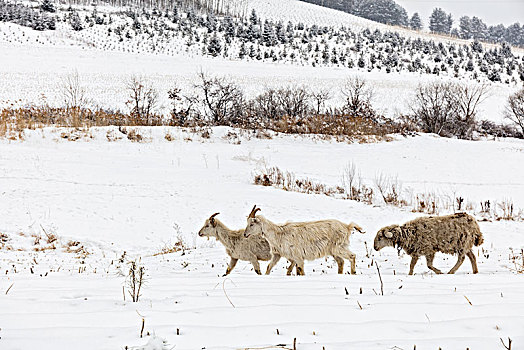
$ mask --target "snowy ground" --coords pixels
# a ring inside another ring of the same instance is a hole
[[[473,276],[467,260],[455,276],[432,274],[420,261],[413,276],[407,276],[409,257],[392,250],[370,252],[375,232],[384,225],[403,222],[420,214],[378,203],[373,206],[319,195],[308,195],[252,185],[252,173],[268,164],[329,184],[339,184],[345,164],[353,160],[370,186],[376,172],[398,174],[406,189],[453,191],[473,201],[512,198],[516,206],[524,207],[523,142],[515,140],[469,142],[437,138],[428,135],[375,144],[346,144],[289,136],[277,136],[268,140],[241,136],[239,146],[233,137],[223,138],[231,129],[215,128],[210,139],[169,128],[176,141],[165,141],[166,128],[142,129],[149,142],[132,143],[125,139],[108,143],[105,129],[92,130],[93,139],[70,142],[60,138],[61,132],[51,129],[26,132],[25,142],[0,141],[0,232],[9,237],[0,251],[0,344],[2,349],[113,349],[144,344],[152,338],[139,339],[142,316],[146,332],[161,338],[176,349],[239,349],[289,344],[297,337],[297,349],[412,349],[415,344],[418,349],[503,349],[500,339],[513,338],[515,350],[524,343],[524,305],[522,276],[513,273],[509,250],[524,248],[523,222],[479,222],[486,241],[477,253],[480,273]],[[229,278],[221,278],[228,260],[222,246],[195,236],[208,215],[219,210],[222,221],[233,228],[244,226],[246,214],[255,202],[267,217],[277,222],[332,218],[360,223],[368,233],[353,235],[351,248],[357,255],[357,276],[337,275],[331,258],[306,263],[306,277],[285,276],[285,264],[282,260],[271,276],[256,276],[247,262],[240,262]],[[127,265],[118,261],[124,250],[129,259],[140,257],[149,277],[139,304],[124,300],[122,293]],[[157,256],[152,255],[181,238],[192,250]],[[453,266],[455,257],[439,255],[435,265],[443,269]],[[385,289],[382,297],[375,262],[380,266]],[[59,237],[49,244],[43,230]],[[42,236],[40,244],[34,244],[35,236]],[[56,249],[35,252],[54,245]]]

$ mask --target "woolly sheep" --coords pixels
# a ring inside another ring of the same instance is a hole
[[[466,255],[470,260],[472,265],[473,273],[478,273],[475,255],[472,251],[472,247],[482,245],[483,237],[475,218],[465,213],[457,213],[447,216],[421,217],[401,225],[393,225],[385,227],[379,230],[374,241],[374,249],[378,251],[385,247],[391,246],[403,250],[412,257],[410,266],[409,275],[412,275],[416,262],[420,256],[425,256],[428,268],[438,274],[443,273],[432,265],[436,252],[459,255],[457,262],[448,274],[454,274],[463,262]]]

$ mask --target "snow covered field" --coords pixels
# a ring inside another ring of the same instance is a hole
[[[503,349],[500,339],[512,338],[515,350],[524,344],[524,280],[514,272],[509,250],[524,248],[523,223],[507,221],[479,222],[486,243],[476,250],[480,273],[472,276],[468,260],[454,276],[432,274],[420,260],[413,276],[407,276],[409,257],[387,248],[379,253],[370,251],[377,229],[422,215],[376,202],[374,206],[320,195],[309,195],[252,185],[253,172],[272,164],[323,183],[339,185],[346,162],[353,160],[370,186],[377,172],[398,175],[406,190],[452,192],[474,202],[512,198],[517,207],[524,207],[524,142],[516,140],[470,142],[439,138],[427,135],[374,144],[345,144],[291,136],[257,139],[249,136],[225,137],[232,129],[214,128],[210,140],[178,129],[141,129],[148,142],[106,141],[107,129],[92,129],[93,138],[71,142],[60,138],[61,130],[28,131],[23,142],[0,140],[0,233],[8,235],[0,254],[0,349],[111,349],[137,346],[153,339],[147,349],[163,339],[174,349],[234,349],[257,348],[278,349],[278,343],[292,349],[293,338],[297,338],[297,349],[413,349]],[[337,275],[332,258],[306,263],[306,277],[285,276],[285,264],[282,260],[271,276],[256,276],[249,263],[240,262],[229,278],[222,278],[228,259],[221,245],[195,236],[207,217],[218,210],[222,221],[231,228],[243,227],[250,208],[255,203],[261,207],[265,216],[277,222],[330,218],[358,222],[368,232],[352,235],[351,248],[357,255],[357,275]],[[123,291],[128,265],[118,261],[125,250],[128,259],[140,257],[149,277],[140,302],[123,301]],[[180,239],[193,250],[153,256]],[[437,254],[436,266],[445,270],[452,266],[456,258]],[[37,253],[34,248],[50,248],[45,232],[58,235],[53,248]],[[142,317],[145,321],[144,332],[157,336],[139,339]],[[382,295],[375,263],[379,263],[385,291]],[[176,138],[172,143],[163,139],[167,130]],[[34,244],[35,236],[42,236],[40,244]]]

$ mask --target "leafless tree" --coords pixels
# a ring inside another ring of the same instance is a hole
[[[196,111],[195,107],[198,103],[198,99],[192,95],[183,95],[181,90],[178,86],[174,86],[173,88],[168,91],[168,98],[170,99],[172,107],[171,111],[171,115],[176,125],[185,125],[191,118],[198,119],[200,115]]]
[[[278,90],[277,96],[279,103],[284,115],[295,118],[298,117],[303,117],[307,115],[310,110],[310,103],[309,99],[310,95],[306,88],[302,87],[293,88],[289,87]]]
[[[425,132],[433,133],[441,135],[445,129],[447,123],[448,123],[452,120],[454,112],[451,93],[450,84],[445,82],[434,82],[432,83],[418,86],[415,97],[411,105],[412,114]]]
[[[61,81],[61,85],[60,89],[65,106],[69,110],[80,109],[85,108],[89,104],[89,100],[87,97],[87,89],[81,83],[80,77],[77,71],[74,71],[62,77]]]
[[[480,104],[488,97],[489,90],[489,86],[487,83],[477,84],[469,84],[464,83],[453,86],[452,89],[453,97],[456,113],[452,127],[451,133],[460,138],[466,139],[471,137],[476,124],[476,119]]]
[[[505,111],[505,118],[511,121],[518,127],[520,127],[523,137],[524,135],[524,89],[521,90],[514,94],[509,97],[508,100]]]
[[[427,84],[419,85],[411,105],[412,115],[424,131],[438,134],[442,136],[455,136],[461,138],[470,138],[475,127],[480,104],[485,100],[489,92],[489,86],[486,84],[471,85],[437,81]]]
[[[371,108],[371,102],[374,96],[374,90],[368,83],[366,80],[358,76],[354,76],[349,78],[348,78],[342,89],[342,93],[345,99],[344,113],[354,116],[359,116]]]
[[[263,93],[259,95],[252,101],[251,106],[251,114],[263,120],[275,120],[282,116],[283,113],[280,107],[279,100],[277,97],[278,94],[276,90],[272,89],[266,89]]]
[[[325,105],[326,102],[331,98],[331,94],[329,90],[327,89],[320,89],[315,91],[311,92],[310,96],[314,99],[316,106],[316,114],[320,116],[321,110]]]
[[[125,85],[128,92],[128,100],[126,103],[130,109],[132,116],[143,121],[148,125],[151,123],[151,117],[158,103],[158,92],[145,78],[137,76],[131,76]]]
[[[201,101],[205,110],[204,115],[208,116],[214,124],[219,124],[228,121],[238,121],[242,116],[242,111],[244,104],[244,96],[242,90],[234,83],[223,77],[212,77],[207,75],[203,72],[199,73],[200,82],[194,86],[201,92]]]

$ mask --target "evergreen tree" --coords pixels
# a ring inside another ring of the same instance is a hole
[[[242,42],[239,52],[239,58],[243,60],[246,55],[246,49],[245,44],[246,43]]]
[[[80,31],[84,29],[82,22],[77,12],[75,11],[74,11],[70,13],[70,17],[69,22],[73,30],[78,31]]]
[[[462,16],[459,20],[459,32],[460,38],[464,39],[468,39],[472,38],[472,34],[471,21],[470,17],[466,16]]]
[[[451,26],[449,23],[449,18],[445,11],[440,8],[435,8],[432,13],[430,17],[430,21],[429,26],[430,31],[436,33],[442,33],[446,34],[450,32]]]
[[[449,34],[451,32],[454,20],[453,19],[451,14],[452,13],[448,14],[446,22],[445,33]]]
[[[47,12],[53,13],[57,11],[56,10],[54,4],[49,0],[43,0],[43,1],[40,8],[41,8],[42,11]]]
[[[507,27],[505,35],[505,40],[509,42],[510,44],[524,46],[524,30],[522,30],[520,25],[519,23],[515,23]]]
[[[489,26],[487,30],[486,37],[487,41],[498,42],[504,42],[506,34],[506,29],[501,23],[500,25],[494,26]]]
[[[257,25],[258,23],[258,19],[255,9],[253,9],[250,16],[249,20],[252,25]]]
[[[481,53],[483,52],[483,48],[481,43],[477,40],[474,40],[472,44],[471,43],[471,47],[474,53],[475,52]]]
[[[221,54],[222,48],[221,44],[219,39],[216,35],[216,34],[212,36],[207,47],[207,51],[211,56],[216,57]]]
[[[423,29],[423,27],[421,19],[418,13],[416,11],[411,18],[410,21],[410,28],[414,30],[419,30]]]
[[[472,38],[476,39],[481,40],[485,39],[487,35],[487,27],[485,23],[479,18],[475,16],[474,16],[471,21],[471,30]]]

